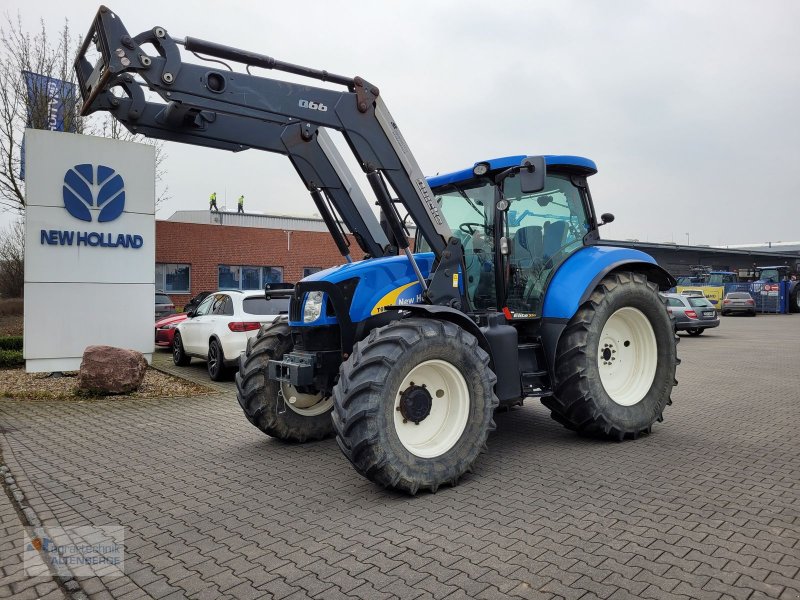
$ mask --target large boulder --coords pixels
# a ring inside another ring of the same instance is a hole
[[[83,391],[94,393],[111,394],[123,394],[136,390],[141,384],[148,366],[147,362],[142,353],[136,351],[100,345],[86,347],[83,355],[78,377],[78,388]]]

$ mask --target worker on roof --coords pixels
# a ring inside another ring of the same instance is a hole
[[[209,204],[209,210],[211,211],[215,211],[219,212],[217,205],[216,194],[216,192],[214,192],[210,195]]]
[[[242,195],[241,194],[238,200],[238,206],[237,213],[244,213],[243,204],[244,206],[244,196]]]

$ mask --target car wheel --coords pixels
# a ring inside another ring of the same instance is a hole
[[[172,346],[173,361],[176,366],[186,366],[190,364],[191,358],[185,352],[182,342],[181,336],[179,332],[176,332],[173,339],[173,348]]]
[[[207,367],[210,378],[214,381],[220,381],[224,379],[226,374],[225,362],[224,354],[221,346],[215,338],[210,341],[207,362]]]

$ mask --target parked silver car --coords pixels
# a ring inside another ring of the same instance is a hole
[[[668,293],[662,295],[666,298],[668,312],[675,318],[675,331],[685,331],[692,336],[700,336],[705,329],[717,327],[721,324],[716,310],[711,302],[703,296],[690,296]]]
[[[755,301],[749,292],[729,292],[724,296],[721,312],[722,315],[742,313],[752,316],[756,316],[756,308]]]

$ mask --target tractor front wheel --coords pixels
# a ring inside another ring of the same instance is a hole
[[[443,484],[456,485],[460,477],[471,468],[481,451],[485,450],[488,433],[495,428],[493,413],[499,402],[493,392],[496,377],[489,367],[489,356],[478,344],[476,338],[454,324],[430,319],[408,318],[372,331],[367,338],[356,345],[351,356],[341,365],[339,380],[333,391],[334,403],[333,422],[340,448],[359,473],[381,485],[414,494],[421,488],[434,492]]]
[[[551,416],[568,428],[583,434],[604,436],[620,440],[649,432],[654,422],[662,420],[662,413],[670,401],[670,393],[676,382],[676,338],[671,320],[656,286],[640,274],[624,272],[605,277],[569,322],[557,345],[555,395],[542,400],[551,411]]]
[[[332,399],[320,393],[301,392],[289,384],[272,380],[268,376],[268,364],[270,360],[278,360],[294,348],[287,319],[283,317],[269,326],[263,327],[255,337],[248,340],[246,352],[240,355],[238,372],[236,376],[237,398],[248,420],[256,427],[266,434],[286,441],[301,442],[323,439],[333,433],[330,415],[333,404]]]

